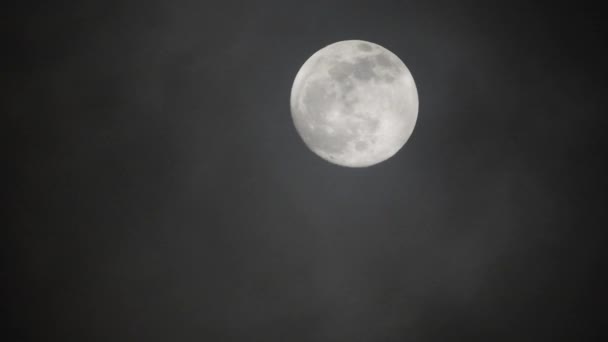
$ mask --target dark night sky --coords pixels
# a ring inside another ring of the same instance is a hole
[[[582,4],[541,6],[530,1],[201,1],[133,1],[55,2],[15,5],[4,12],[4,31],[10,51],[4,53],[3,92],[9,180],[5,187],[9,223],[2,232],[2,308],[9,316],[7,333],[19,336],[11,341],[515,341],[589,341],[599,333],[602,282],[606,195],[603,136],[607,127],[605,47],[600,10]],[[297,70],[311,54],[327,44],[346,39],[368,40],[389,48],[405,62],[417,82],[421,106],[416,128],[409,142],[394,158],[370,168],[352,169],[328,164],[307,149],[293,127],[289,110],[289,92]]]

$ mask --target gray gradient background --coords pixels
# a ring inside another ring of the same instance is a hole
[[[290,1],[178,1],[58,2],[15,6],[5,11],[9,51],[3,55],[4,107],[9,179],[2,194],[8,198],[9,221],[3,230],[3,309],[9,316],[7,333],[19,336],[11,341],[516,341],[591,341],[603,320],[593,307],[604,307],[599,295],[606,284],[601,283],[605,196],[603,137],[606,127],[604,40],[600,27],[601,13],[593,8],[535,4],[531,2],[445,1]],[[363,39],[383,45],[401,58],[413,73],[421,99],[417,127],[407,145],[392,159],[367,169],[350,169],[331,165],[308,151],[294,129],[289,111],[289,92],[297,70],[311,54],[327,44],[344,39]]]

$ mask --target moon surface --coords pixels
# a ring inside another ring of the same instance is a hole
[[[292,87],[290,101],[292,118],[299,134],[307,146],[320,157],[332,163],[349,167],[365,167],[379,163],[391,157],[401,149],[410,137],[417,119],[419,101],[416,87],[411,73],[402,61],[394,54],[380,45],[360,40],[348,40],[334,43],[321,49],[311,56],[302,66],[296,76]]]

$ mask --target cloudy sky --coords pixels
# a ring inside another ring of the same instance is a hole
[[[599,300],[606,198],[603,163],[606,101],[605,43],[598,8],[536,4],[532,1],[186,1],[124,1],[32,2],[7,9],[5,25],[9,51],[3,55],[3,108],[8,172],[3,197],[8,197],[8,223],[3,230],[3,309],[9,316],[7,332],[19,336],[14,341],[523,341],[588,340],[596,334],[601,318],[591,310]],[[405,147],[392,159],[371,168],[353,169],[328,164],[307,149],[293,126],[289,110],[289,94],[296,72],[311,54],[332,42],[357,38],[378,43],[398,55],[412,72],[418,88],[420,108],[416,129]]]

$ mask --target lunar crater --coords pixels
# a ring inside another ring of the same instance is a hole
[[[371,51],[373,49],[371,45],[366,43],[360,43],[358,46],[359,49],[363,51]]]

